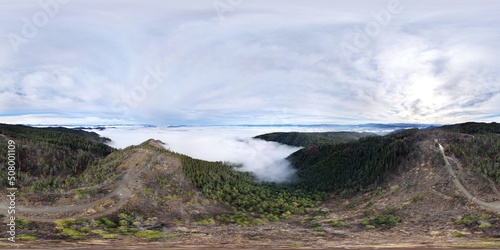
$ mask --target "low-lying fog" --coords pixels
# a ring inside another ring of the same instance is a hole
[[[191,156],[191,157],[210,161],[226,161],[234,163],[243,164],[242,170],[251,172],[255,174],[257,178],[264,181],[285,182],[291,178],[295,172],[293,168],[285,158],[300,148],[267,141],[252,139],[255,136],[266,133],[275,132],[300,131],[317,132],[326,131],[326,128],[275,127],[179,127],[175,128],[163,127],[116,127],[103,130],[92,130],[103,136],[110,138],[112,141],[110,145],[117,148],[124,148],[131,145],[139,144],[151,138],[160,140],[166,144],[165,147],[173,151]]]

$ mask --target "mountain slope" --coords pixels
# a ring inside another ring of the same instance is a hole
[[[385,136],[369,137],[346,143],[311,146],[292,154],[289,159],[298,169],[298,182],[289,186],[257,182],[250,173],[240,172],[237,165],[203,161],[166,150],[159,141],[152,140],[121,150],[114,150],[103,158],[98,158],[62,184],[31,190],[27,180],[21,180],[16,204],[19,232],[37,238],[38,246],[49,239],[82,241],[96,238],[113,245],[122,242],[161,242],[161,246],[201,245],[217,247],[268,246],[294,247],[313,244],[319,247],[351,246],[355,244],[386,246],[444,246],[477,243],[499,236],[500,218],[494,213],[476,204],[475,199],[490,203],[500,202],[498,182],[489,175],[498,169],[498,133],[468,134],[434,128],[422,130],[413,129]],[[454,178],[458,178],[463,187],[474,199],[470,201],[454,184]],[[0,209],[7,211],[7,190],[3,187]],[[443,155],[436,140],[444,146]],[[455,177],[449,173],[448,167],[452,167]],[[488,246],[500,246],[493,241]],[[7,237],[6,232],[0,232],[1,236]],[[49,178],[42,174],[38,179]],[[62,172],[61,176],[70,177]]]
[[[384,176],[398,167],[402,160],[406,158],[411,152],[416,139],[417,130],[407,130],[399,133],[385,136],[363,138],[356,141],[339,144],[329,144],[313,146],[299,150],[288,157],[293,166],[297,168],[300,185],[319,190],[349,193],[354,193],[371,185],[375,185],[383,181]]]
[[[102,159],[115,150],[111,147],[105,144],[110,139],[100,137],[97,133],[63,128],[36,128],[19,125],[14,125],[0,124],[0,141],[7,143],[8,140],[13,140],[17,146],[16,149],[16,157],[18,169],[18,185],[27,188],[42,190],[51,187],[58,188],[67,182],[71,181],[71,177],[78,175],[84,171],[89,165]],[[7,155],[7,147],[0,147],[0,164],[5,164]],[[0,184],[7,185],[6,170],[0,173]]]
[[[466,123],[458,124],[442,126],[440,129],[450,132],[462,133],[469,134],[499,134],[500,132],[500,125],[497,123],[483,123],[470,122]]]
[[[341,132],[316,132],[312,133],[302,132],[275,132],[256,136],[254,138],[268,141],[272,141],[293,146],[307,147],[315,145],[324,144],[334,144],[347,142],[370,136],[378,136],[373,133]]]

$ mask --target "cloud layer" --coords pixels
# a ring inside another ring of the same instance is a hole
[[[166,124],[221,124],[258,123],[262,124],[398,122],[449,123],[468,121],[498,121],[500,116],[499,47],[500,2],[494,0],[470,1],[461,0],[433,1],[353,1],[345,2],[320,0],[308,1],[179,1],[99,1],[95,0],[41,1],[53,5],[41,5],[36,1],[18,0],[3,4],[0,27],[0,122],[58,123],[63,121],[112,123],[117,121]],[[33,37],[27,36],[27,25],[23,18],[34,25],[37,31]],[[341,44],[347,44],[355,49],[347,52]],[[15,45],[15,36],[24,41]]]
[[[294,176],[295,170],[285,158],[300,148],[261,140],[251,139],[257,135],[274,132],[310,132],[343,131],[370,132],[382,135],[405,127],[349,126],[275,126],[205,126],[171,127],[161,126],[157,127],[129,126],[120,126],[99,130],[92,130],[102,136],[112,139],[110,145],[116,148],[123,148],[133,145],[137,145],[149,139],[157,139],[165,143],[165,148],[195,158],[210,161],[224,161],[238,164],[242,164],[242,171],[252,172],[259,179],[265,181],[284,182],[291,181]]]
[[[241,171],[252,172],[258,178],[264,181],[285,182],[291,180],[295,171],[290,164],[285,158],[299,148],[272,142],[252,139],[252,137],[261,133],[274,130],[267,128],[239,128],[217,127],[171,128],[151,128],[133,127],[125,128],[110,128],[103,131],[95,131],[113,140],[111,145],[118,148],[123,148],[132,145],[139,144],[150,138],[158,139],[165,143],[165,148],[170,150],[188,155],[195,158],[211,161],[224,161],[238,164],[242,164]]]

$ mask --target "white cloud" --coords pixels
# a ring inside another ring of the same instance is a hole
[[[103,131],[96,131],[102,135],[112,139],[113,141],[112,145],[121,148],[135,144],[139,144],[146,140],[151,138],[158,139],[166,143],[165,147],[170,150],[188,155],[195,158],[211,161],[224,161],[239,164],[243,164],[241,170],[254,173],[259,180],[282,182],[291,180],[295,171],[285,159],[289,155],[300,148],[292,147],[277,143],[251,139],[251,137],[260,134],[260,131],[269,131],[269,128],[209,128],[205,127],[189,128],[144,128],[132,127],[130,128],[109,128]]]
[[[351,130],[384,133],[388,132],[378,128],[362,127],[364,128],[346,127],[244,127],[239,126],[197,127],[188,127],[172,128],[166,127],[146,128],[138,126],[131,126],[127,127],[117,127],[93,131],[112,140],[111,145],[117,148],[124,148],[131,145],[137,145],[149,139],[156,139],[166,143],[165,148],[194,158],[212,161],[224,161],[233,163],[242,164],[241,170],[254,173],[259,180],[282,182],[292,180],[295,170],[285,158],[300,148],[267,141],[252,139],[252,137],[265,133],[294,131],[317,132],[336,130],[340,131]]]
[[[369,22],[374,20],[371,12],[386,10],[389,1],[355,1],[345,2],[318,0],[312,1],[247,1],[224,15],[224,20],[220,20],[210,1],[88,1],[74,0],[65,5],[28,43],[20,45],[18,54],[14,52],[6,36],[10,32],[22,34],[22,17],[30,18],[41,9],[37,2],[18,0],[3,4],[6,14],[0,17],[0,107],[2,114],[29,114],[44,113],[59,114],[72,113],[96,117],[157,123],[193,123],[197,124],[264,123],[448,122],[489,119],[485,117],[498,114],[499,74],[498,24],[499,1],[401,1],[402,13],[394,15],[373,39],[351,59],[346,59],[339,48],[339,44],[350,39]],[[169,74],[156,87],[141,93],[144,97],[132,103],[124,101],[140,89],[149,68],[159,68]]]

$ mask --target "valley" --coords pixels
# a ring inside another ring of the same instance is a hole
[[[272,135],[272,140],[304,147],[287,158],[297,170],[296,180],[286,184],[260,182],[251,173],[238,171],[241,166],[232,163],[203,161],[165,149],[164,142],[152,139],[137,145],[118,150],[106,147],[104,139],[83,131],[75,132],[58,129],[36,129],[11,125],[0,125],[1,140],[15,139],[20,148],[19,152],[18,195],[16,217],[19,246],[136,245],[163,247],[194,247],[198,246],[221,247],[283,247],[294,248],[313,247],[317,248],[340,247],[500,247],[499,187],[500,179],[496,178],[500,165],[498,124],[477,124],[473,123],[440,128],[410,129],[383,136],[371,134],[321,133],[305,133],[297,137]],[[7,188],[3,188],[0,210],[7,211]],[[5,164],[6,153],[1,151],[0,164]],[[270,139],[266,134],[259,139]],[[31,132],[31,137],[21,136]]]

